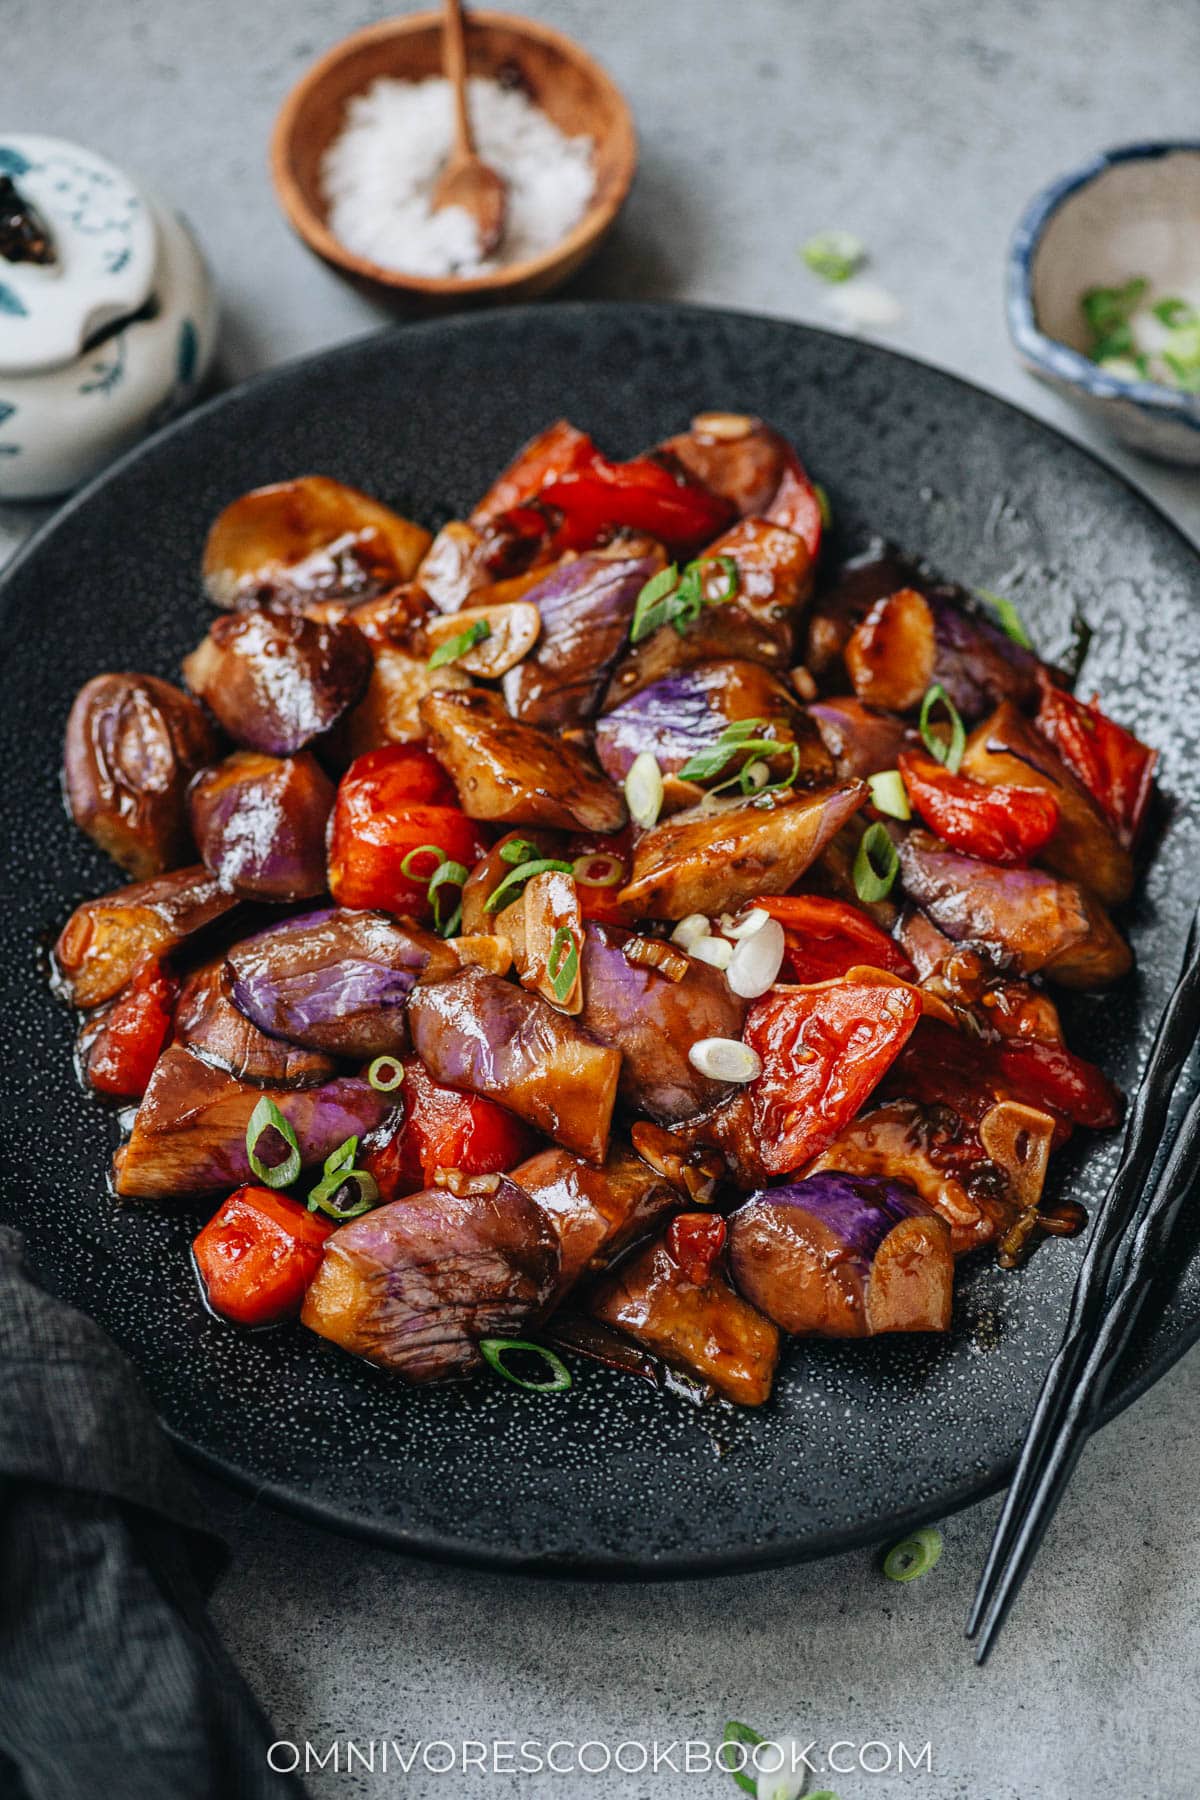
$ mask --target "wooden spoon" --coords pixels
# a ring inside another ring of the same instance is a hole
[[[431,209],[436,212],[451,206],[462,207],[473,219],[477,228],[481,257],[489,257],[500,244],[505,225],[507,191],[504,179],[477,155],[467,105],[467,70],[462,0],[444,0],[444,67],[454,91],[456,114],[456,144],[435,188]]]

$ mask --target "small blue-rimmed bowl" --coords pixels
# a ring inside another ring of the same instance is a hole
[[[1079,300],[1092,286],[1113,286],[1144,275],[1159,296],[1183,294],[1200,302],[1200,140],[1134,144],[1109,151],[1044,189],[1031,203],[1016,228],[1009,252],[1007,275],[1007,318],[1015,348],[1028,369],[1080,406],[1133,448],[1169,461],[1200,465],[1200,396],[1152,382],[1122,380],[1101,369],[1086,353],[1089,335]]]

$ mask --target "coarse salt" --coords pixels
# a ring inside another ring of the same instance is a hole
[[[321,174],[331,232],[352,252],[397,272],[429,277],[478,274],[539,255],[561,241],[585,214],[595,191],[592,138],[568,138],[522,91],[474,76],[468,83],[468,101],[478,154],[504,178],[508,188],[505,234],[496,255],[481,259],[476,224],[462,207],[431,211],[434,189],[455,141],[450,83],[439,77],[413,83],[383,76],[348,104],[346,125],[324,155]]]

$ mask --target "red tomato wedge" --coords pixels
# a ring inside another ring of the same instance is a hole
[[[1152,791],[1154,773],[1159,753],[1102,713],[1096,696],[1087,704],[1052,684],[1044,674],[1040,677],[1041,698],[1035,724],[1101,808],[1124,848],[1131,848],[1141,828]]]
[[[590,464],[596,459],[597,451],[590,437],[561,418],[531,440],[497,479],[470,515],[470,523],[477,528],[536,497],[549,481]]]
[[[395,1128],[381,1145],[368,1142],[359,1156],[360,1164],[374,1177],[384,1201],[405,1196],[432,1184],[437,1169],[456,1169],[469,1176],[506,1173],[536,1149],[537,1137],[524,1123],[494,1101],[443,1087],[434,1082],[417,1056],[404,1058],[404,1081],[394,1094],[401,1116]]]
[[[537,494],[541,505],[555,508],[562,516],[556,548],[581,550],[594,545],[609,528],[624,527],[650,534],[676,554],[696,549],[718,534],[736,516],[732,505],[684,475],[649,456],[618,464],[598,455],[592,461],[552,479]]]
[[[762,1060],[762,1072],[749,1086],[758,1155],[769,1174],[785,1174],[802,1168],[829,1145],[856,1114],[898,1056],[922,1015],[920,998],[908,988],[840,982],[820,986],[775,989],[752,1007],[742,1036]]]
[[[428,879],[438,862],[432,854],[415,860],[409,875],[402,866],[413,851],[428,845],[469,870],[486,853],[487,845],[477,826],[456,806],[440,800],[430,803],[417,797],[423,792],[444,795],[449,783],[440,766],[421,747],[397,746],[367,753],[352,764],[339,786],[330,825],[329,850],[329,887],[338,905],[354,908],[374,908],[426,918],[433,916],[427,896]]]
[[[1030,1041],[991,1041],[966,1035],[926,1016],[887,1079],[888,1092],[927,1104],[948,1106],[967,1122],[977,1123],[996,1100],[1010,1098],[1052,1114],[1063,1123],[1055,1145],[1064,1142],[1074,1124],[1104,1130],[1119,1124],[1125,1107],[1122,1094],[1098,1068],[1059,1045]]]
[[[148,954],[137,965],[129,982],[113,1004],[84,1057],[86,1080],[97,1091],[123,1099],[141,1098],[170,1033],[179,986],[175,978],[165,972],[158,958]]]
[[[193,1253],[210,1304],[215,1311],[237,1323],[252,1326],[275,1323],[296,1313],[321,1261],[324,1245],[334,1226],[289,1197],[265,1187],[245,1186],[234,1192],[194,1240]]]
[[[901,751],[896,761],[911,803],[935,834],[952,848],[996,865],[1027,865],[1048,844],[1058,827],[1060,815],[1058,802],[1046,791],[1012,785],[988,785],[951,771],[933,758],[916,751]]]
[[[764,515],[771,522],[790,530],[804,542],[814,565],[819,555],[823,532],[823,522],[821,504],[816,490],[794,450],[788,445],[788,452],[780,482]]]
[[[766,911],[785,927],[785,959],[796,983],[813,984],[836,978],[855,966],[867,964],[914,980],[916,971],[898,944],[850,903],[817,895],[764,896],[753,901],[752,906]]]

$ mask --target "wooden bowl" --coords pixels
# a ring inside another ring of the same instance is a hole
[[[588,212],[565,238],[540,255],[476,276],[426,277],[385,268],[348,250],[330,231],[319,179],[326,149],[342,127],[348,102],[381,76],[415,80],[443,74],[441,14],[429,11],[377,23],[346,38],[309,69],[285,100],[276,121],[271,144],[271,169],[278,196],[292,227],[317,255],[370,290],[432,310],[466,302],[508,301],[543,294],[568,279],[600,244],[626,197],[636,168],[636,138],[631,113],[620,91],[599,64],[568,38],[541,23],[483,9],[467,15],[466,40],[469,73],[486,77],[518,73],[532,99],[565,134],[593,138],[596,187]]]

